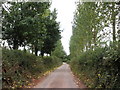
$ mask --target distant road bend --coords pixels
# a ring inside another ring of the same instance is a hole
[[[40,82],[35,86],[33,87],[36,88],[84,88],[84,85],[83,85],[80,87],[78,87],[78,86],[75,82],[74,78],[70,69],[69,65],[65,63],[63,63],[63,65],[58,68],[54,71],[50,73],[51,74],[47,76],[44,80]]]

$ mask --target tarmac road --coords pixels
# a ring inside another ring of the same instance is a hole
[[[64,65],[62,65],[58,68],[52,72],[42,81],[35,86],[33,87],[36,88],[79,88],[77,84],[75,82],[74,76],[73,76],[71,71],[69,65],[65,63],[62,64]]]

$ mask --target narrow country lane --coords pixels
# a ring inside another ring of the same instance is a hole
[[[57,69],[45,78],[42,82],[38,83],[39,84],[34,87],[35,88],[79,88],[77,85],[75,82],[74,78],[70,69],[69,65],[65,63]],[[80,87],[80,88],[84,88],[85,87]]]

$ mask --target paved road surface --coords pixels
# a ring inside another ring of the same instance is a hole
[[[70,68],[68,64],[65,63],[57,69],[45,78],[42,82],[38,83],[39,84],[34,87],[35,88],[79,88],[76,84],[73,76],[71,72]]]

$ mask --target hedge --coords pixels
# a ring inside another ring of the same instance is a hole
[[[97,48],[94,50],[89,50],[83,53],[78,57],[76,57],[72,58],[71,64],[71,68],[74,73],[75,74],[79,77],[78,78],[82,79],[83,82],[90,88],[120,88],[120,50],[118,48],[110,47],[106,47],[104,48]]]
[[[2,51],[2,63],[3,61],[2,70],[2,76],[3,74],[2,81],[2,87],[5,88],[23,88],[21,87],[29,86],[33,79],[36,79],[44,74],[45,72],[50,70],[62,64],[61,61],[61,60],[54,56],[48,56],[41,58],[40,56],[36,56],[32,54],[23,52],[24,51],[16,50],[8,50],[3,48]]]

